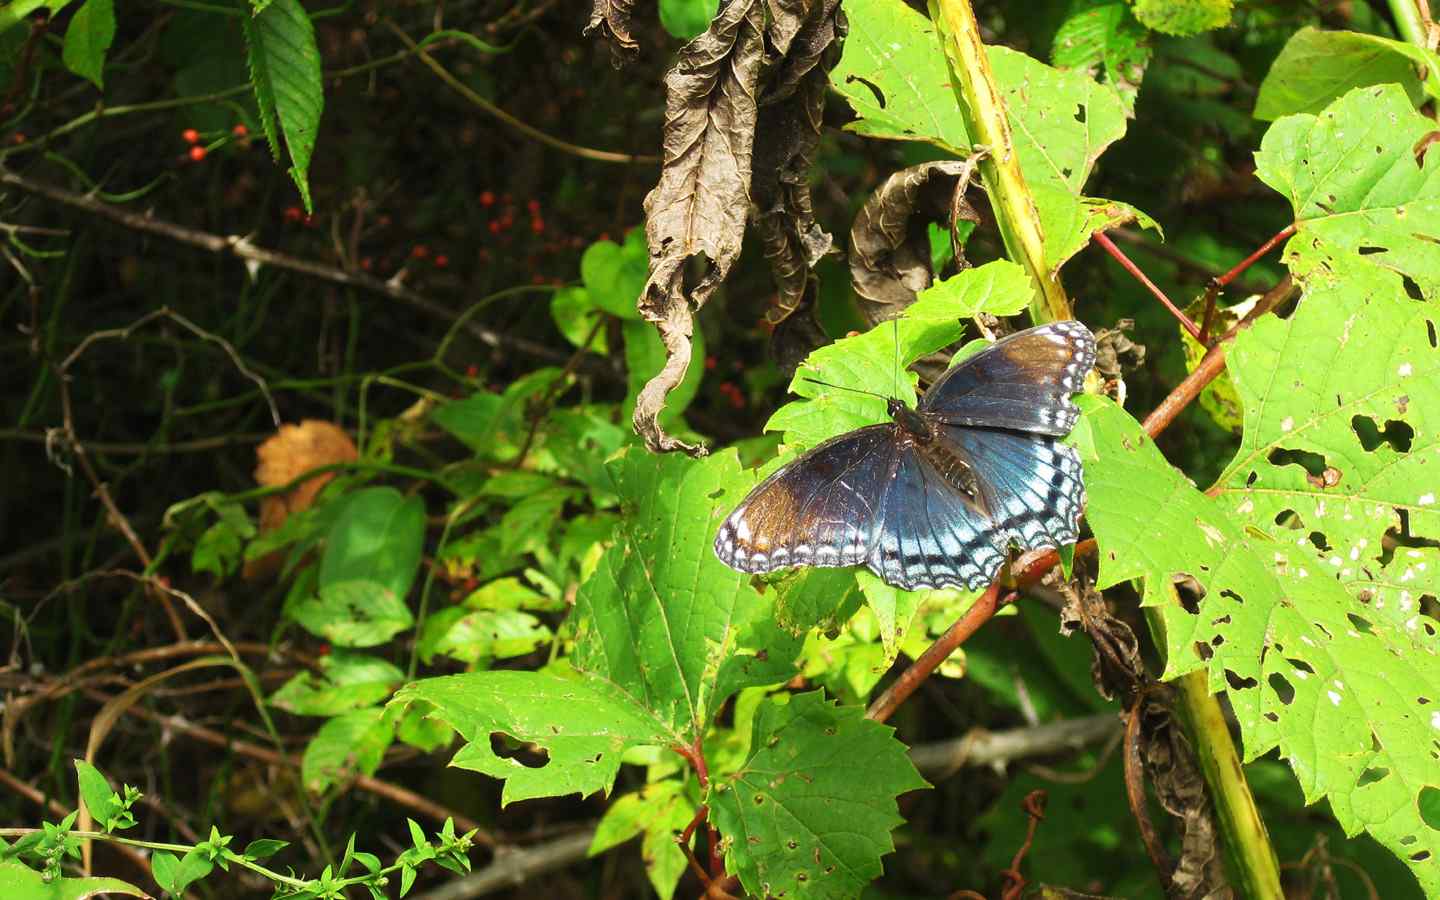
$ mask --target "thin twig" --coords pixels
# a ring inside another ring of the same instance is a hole
[[[1191,336],[1199,339],[1200,329],[1184,312],[1169,299],[1167,295],[1146,276],[1109,238],[1102,232],[1096,231],[1092,236],[1092,240],[1110,255],[1138,281],[1151,292]]]
[[[552,136],[520,120],[496,106],[459,80],[427,52],[420,50],[415,55],[446,84],[474,105],[525,136],[552,148],[584,159],[608,163],[658,165],[661,161],[658,157],[646,155],[634,155],[583,147]],[[389,20],[385,20],[384,25],[412,52],[417,51],[417,45],[405,32]]]
[[[214,253],[251,261],[389,297],[442,321],[452,321],[459,313],[392,280],[382,281],[364,273],[345,270],[257,246],[246,237],[236,235],[224,236],[200,231],[111,204],[30,179],[0,167],[0,185],[7,185],[136,230]],[[570,355],[537,342],[496,332],[468,320],[464,327],[470,335],[492,348],[514,350],[535,358],[564,365]],[[596,371],[613,374],[608,366],[597,366]]]

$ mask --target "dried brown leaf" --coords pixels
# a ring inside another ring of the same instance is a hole
[[[757,91],[764,62],[764,11],[759,0],[734,0],[714,18],[708,31],[682,48],[674,68],[666,75],[667,105],[661,180],[645,199],[651,273],[638,304],[643,318],[657,325],[668,356],[665,366],[640,392],[634,412],[634,426],[652,451],[704,451],[666,434],[657,421],[667,394],[681,382],[690,362],[693,315],[720,286],[740,252],[749,204],[752,147],[758,111]],[[699,270],[693,283],[687,276],[692,266]]]
[[[634,0],[594,0],[590,19],[582,33],[587,36],[598,29],[603,37],[610,45],[614,64],[618,68],[634,60],[638,55],[639,45],[631,33],[633,14]]]
[[[306,472],[332,464],[355,461],[358,457],[357,448],[346,432],[333,424],[322,420],[304,420],[298,425],[284,425],[271,437],[257,447],[257,467],[253,475],[261,487],[285,485]],[[335,472],[327,472],[305,480],[286,493],[267,496],[261,502],[259,527],[262,534],[276,529],[291,515],[309,508],[318,494],[334,478]],[[248,580],[265,577],[278,567],[278,554],[247,562],[243,575]]]
[[[950,220],[956,217],[976,222],[979,218],[963,198],[975,171],[978,157],[960,161],[952,160],[928,162],[894,173],[867,200],[852,226],[850,263],[853,286],[860,299],[861,314],[871,325],[893,318],[914,301],[916,293],[932,284],[930,248],[925,223],[934,219]],[[957,262],[964,264],[963,257],[957,254]]]
[[[833,237],[815,221],[808,175],[820,137],[829,70],[838,60],[846,25],[837,0],[820,0],[786,16],[773,16],[767,34],[768,42],[783,54],[762,95],[754,157],[752,220],[777,284],[777,299],[765,317],[776,326],[790,316],[804,299],[812,267],[833,247]]]

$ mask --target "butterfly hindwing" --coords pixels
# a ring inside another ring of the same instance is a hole
[[[1074,543],[1078,536],[1078,522],[1085,500],[1081,463],[1076,450],[1049,436],[996,430],[941,425],[941,440],[955,449],[970,465],[999,542],[1028,550]]]
[[[1040,326],[1010,335],[949,369],[931,386],[917,409],[935,415],[948,424],[1001,428],[1058,436],[1067,434],[1078,419],[1079,411],[1069,396],[1082,390],[1084,377],[1095,362],[1095,339],[1086,327],[1077,321],[1067,320]]]
[[[883,519],[868,565],[883,581],[906,590],[948,586],[974,589],[989,583],[1004,560],[1004,547],[998,544],[989,516],[966,498],[924,452],[912,447],[903,450],[896,475],[884,498]]]
[[[722,524],[714,542],[715,554],[726,564],[743,572],[763,572],[794,565],[833,567],[859,565],[869,558],[877,527],[884,487],[892,477],[897,449],[891,424],[865,427],[823,443],[782,468],[753,490]]]

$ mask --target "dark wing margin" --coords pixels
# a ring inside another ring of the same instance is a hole
[[[893,474],[898,449],[892,424],[868,426],[824,442],[780,469],[751,491],[721,525],[714,542],[716,556],[727,565],[742,572],[759,573],[792,566],[841,567],[862,564],[868,559],[880,520],[881,498]]]
[[[1031,328],[1006,337],[948,370],[932,385],[920,402],[918,410],[935,416],[947,424],[999,428],[1058,436],[1066,435],[1078,420],[1079,410],[1069,397],[1082,390],[1084,378],[1095,362],[1095,339],[1089,330],[1079,321],[1065,320]]]

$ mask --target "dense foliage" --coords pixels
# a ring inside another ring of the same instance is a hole
[[[13,627],[4,685],[0,884],[27,898],[166,891],[204,896],[449,896],[1017,896],[1027,884],[1118,896],[1440,896],[1440,315],[1440,282],[1439,31],[1424,3],[1233,3],[1228,0],[1046,0],[1040,3],[878,0],[489,0],[320,6],[293,0],[178,0],[118,8],[111,0],[12,0],[0,8],[0,308],[7,330],[0,606]],[[899,591],[862,569],[809,569],[752,577],[726,568],[710,549],[720,522],[768,472],[839,432],[887,420],[885,397],[910,401],[948,365],[1008,329],[1069,316],[1096,330],[1102,349],[1070,441],[1086,465],[1086,541],[1018,559],[988,591]]]

